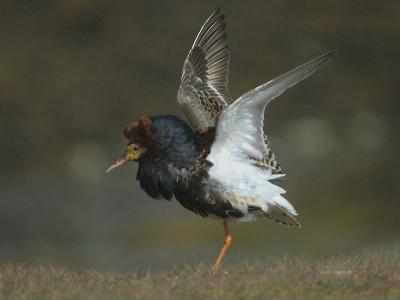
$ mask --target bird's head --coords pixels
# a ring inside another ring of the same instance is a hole
[[[138,161],[147,151],[150,146],[154,140],[154,133],[152,129],[152,122],[150,118],[146,116],[144,116],[135,121],[130,123],[123,131],[124,135],[129,141],[120,159],[119,159],[105,172],[109,172],[123,165],[129,161]]]

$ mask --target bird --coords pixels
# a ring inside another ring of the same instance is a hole
[[[123,133],[128,140],[122,155],[106,172],[113,170],[131,161],[139,163],[136,176],[141,188],[152,198],[170,200],[175,199],[185,208],[202,217],[211,217],[222,221],[225,236],[224,243],[213,266],[213,272],[217,272],[228,249],[233,241],[228,226],[229,221],[252,221],[262,217],[288,226],[301,227],[297,217],[297,212],[290,202],[282,196],[287,192],[276,184],[276,180],[284,176],[282,169],[271,149],[271,145],[263,128],[266,105],[290,88],[308,77],[332,58],[336,51],[330,51],[288,72],[253,89],[234,100],[228,90],[228,78],[230,59],[224,15],[218,7],[207,19],[202,26],[184,62],[177,97],[177,101],[190,123],[174,115],[142,116],[131,122],[124,128]]]

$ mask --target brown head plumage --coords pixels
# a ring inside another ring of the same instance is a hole
[[[148,147],[154,140],[154,133],[152,129],[152,122],[150,118],[146,116],[142,116],[136,121],[129,123],[127,127],[123,131],[126,138],[132,143],[138,144],[143,147]]]

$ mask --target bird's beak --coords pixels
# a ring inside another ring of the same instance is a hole
[[[106,170],[106,174],[107,173],[125,164],[128,160],[126,155],[123,155],[123,157],[119,159],[112,165]]]

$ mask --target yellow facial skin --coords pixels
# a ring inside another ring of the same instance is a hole
[[[125,151],[121,158],[119,159],[105,171],[107,173],[125,164],[126,162],[131,161],[136,161],[145,153],[147,149],[143,147],[138,144],[129,144],[125,149]]]
[[[138,160],[145,150],[140,145],[136,144],[131,144],[127,146],[125,151],[127,160],[130,161],[134,161]]]

